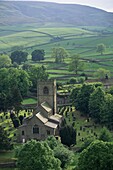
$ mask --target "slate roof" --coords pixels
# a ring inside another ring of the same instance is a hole
[[[48,120],[47,118],[43,117],[40,113],[39,111],[36,115],[36,117],[40,120],[45,124]]]
[[[45,110],[48,112],[52,111],[51,107],[49,106],[47,102],[43,102],[41,105],[43,109],[44,107],[44,111]]]
[[[56,122],[60,122],[62,117],[61,115],[55,114],[51,116],[50,115],[50,119],[56,121]]]
[[[52,122],[48,121],[49,122],[45,123],[45,126],[49,126],[48,127],[56,129],[58,125],[59,124],[56,124]]]

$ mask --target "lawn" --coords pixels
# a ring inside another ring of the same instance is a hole
[[[23,100],[22,105],[32,104],[36,104],[37,102],[37,100],[33,98],[27,98]]]

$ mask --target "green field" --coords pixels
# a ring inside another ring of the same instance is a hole
[[[94,75],[90,72],[95,71],[99,68],[104,68],[110,70],[112,73],[113,61],[112,59],[113,55],[113,28],[111,27],[76,27],[47,27],[41,28],[35,24],[31,25],[15,26],[4,26],[0,27],[0,49],[1,53],[4,52],[8,53],[10,55],[11,52],[15,50],[23,50],[28,52],[29,54],[29,58],[30,60],[31,58],[31,52],[35,49],[44,49],[45,51],[45,61],[41,62],[34,63],[29,60],[28,63],[31,63],[37,65],[43,65],[46,67],[50,77],[58,79],[69,79],[76,76],[73,72],[69,72],[68,67],[68,63],[69,65],[70,58],[66,58],[65,63],[58,64],[54,63],[55,59],[51,57],[52,49],[52,48],[57,47],[63,47],[68,51],[70,55],[76,54],[80,54],[81,59],[85,62],[85,66],[84,71],[79,72],[79,74],[83,73],[83,72],[87,74],[88,76],[89,77]],[[100,44],[101,43],[105,44],[106,48],[104,55],[101,55],[95,51],[98,44]],[[58,41],[54,38],[59,37]]]

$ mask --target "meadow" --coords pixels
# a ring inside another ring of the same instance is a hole
[[[42,27],[44,28],[39,27],[35,24],[33,25],[14,26],[10,26],[8,27],[4,26],[0,27],[0,49],[1,53],[4,52],[8,53],[10,55],[11,52],[15,50],[23,50],[28,52],[29,54],[29,59],[27,63],[29,63],[37,65],[44,65],[47,69],[47,71],[50,75],[50,77],[55,78],[59,80],[65,79],[67,80],[71,78],[76,76],[74,72],[69,72],[69,63],[73,54],[79,54],[81,59],[85,64],[85,66],[84,70],[79,72],[79,74],[84,73],[88,75],[88,77],[92,77],[93,76],[92,72],[94,72],[99,68],[104,68],[111,71],[111,75],[112,77],[113,58],[112,60],[113,54],[113,28],[109,27],[74,27]],[[62,47],[66,49],[69,53],[70,55],[71,56],[66,59],[65,58],[65,63],[55,64],[55,59],[51,57],[52,49],[55,47]],[[41,62],[33,63],[31,60],[31,52],[36,49],[44,49],[45,51],[45,60]],[[105,44],[106,48],[105,54],[101,55],[96,52],[97,45],[99,44],[101,43]]]

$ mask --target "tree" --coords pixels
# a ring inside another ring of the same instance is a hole
[[[21,63],[27,61],[28,52],[27,54],[27,52],[19,51],[16,51],[12,52],[10,57],[12,61],[13,64],[15,62],[20,65]]]
[[[60,133],[61,141],[64,145],[66,145],[70,147],[71,145],[76,144],[76,130],[72,127],[74,126],[65,125],[67,126],[65,126],[60,129]]]
[[[104,44],[98,44],[97,48],[97,52],[100,53],[101,53],[102,56],[106,48]]]
[[[55,62],[57,63],[61,63],[65,61],[63,60],[69,56],[68,52],[63,48],[61,47],[58,48],[53,48],[52,51],[52,57],[55,58]]]
[[[101,119],[101,124],[105,125],[107,127],[112,130],[113,128],[113,96],[110,94],[106,94],[105,97],[105,101],[102,107],[101,114],[100,113]]]
[[[101,140],[105,142],[111,142],[112,141],[112,137],[110,131],[105,127],[101,129],[99,136],[99,140]]]
[[[109,76],[110,78],[110,71],[102,68],[100,68],[95,72],[95,76],[99,78],[100,79],[108,79]]]
[[[87,148],[94,140],[95,142],[95,140],[94,136],[87,136],[86,138],[85,136],[81,149],[83,150]]]
[[[0,68],[8,67],[11,66],[11,60],[9,56],[7,55],[3,55],[5,54],[1,55],[0,56]]]
[[[16,155],[18,159],[17,160],[17,167],[22,170],[53,170],[51,169],[57,170],[61,170],[60,165],[60,160],[58,160],[58,159],[54,157],[54,153],[53,152],[50,148],[46,142],[38,142],[34,140],[30,140],[32,141],[29,141],[23,145],[17,153],[17,155]]]
[[[72,160],[73,154],[72,152],[65,147],[64,146],[59,140],[55,140],[57,139],[53,136],[49,136],[46,140],[46,141],[49,146],[54,152],[54,156],[60,160],[61,162],[61,168],[63,168],[67,166],[70,162]]]
[[[92,84],[83,84],[79,91],[78,90],[78,94],[75,96],[75,100],[74,103],[75,101],[74,105],[75,103],[75,108],[83,113],[87,115],[88,113],[89,115],[89,99],[91,94],[93,93],[94,89],[94,85]]]
[[[101,114],[102,108],[105,103],[105,94],[103,90],[101,89],[103,88],[97,87],[94,92],[90,95],[89,104],[89,106],[90,116],[96,120],[94,121],[100,122],[101,120]]]
[[[100,141],[95,141],[91,143],[90,146],[83,150],[81,154],[80,155],[78,163],[78,170],[108,170],[106,169],[112,170],[113,168],[113,143],[111,143]]]
[[[37,81],[40,80],[47,80],[48,78],[48,73],[46,72],[46,68],[43,66],[37,67],[39,66],[31,66],[28,71],[29,77],[30,75],[30,79],[31,81],[33,86],[31,87],[36,89],[37,87]]]
[[[66,168],[67,165],[71,162],[73,155],[73,153],[72,152],[62,145],[60,147],[60,145],[56,147],[55,146],[54,152],[54,156],[60,160],[61,162],[61,168],[64,168],[62,169]]]
[[[30,85],[31,85],[29,78],[29,76],[26,71],[22,70],[19,70],[15,68],[4,68],[0,69],[0,83],[1,81],[0,86],[0,107],[1,107],[0,109],[7,109],[12,107],[16,107],[14,108],[18,109],[21,103],[23,97],[26,96]]]
[[[0,151],[3,150],[10,150],[12,148],[12,144],[10,142],[7,134],[6,131],[4,131],[3,127],[0,126]]]
[[[35,50],[31,53],[32,57],[33,62],[34,61],[37,61],[44,60],[45,52],[43,49],[38,49],[40,50]]]
[[[76,86],[76,87],[72,89],[70,96],[70,100],[72,101],[73,106],[77,107],[75,106],[78,106],[76,104],[77,100],[77,96],[80,90],[81,90],[81,86],[80,85]],[[76,109],[77,109],[77,108],[76,107]]]
[[[74,71],[77,75],[78,71],[83,70],[84,64],[80,59],[80,56],[77,54],[76,54],[72,56],[71,61],[69,65],[69,71]]]

